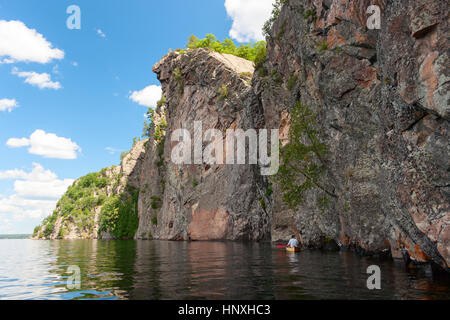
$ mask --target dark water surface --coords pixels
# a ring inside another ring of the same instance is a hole
[[[334,252],[304,251],[300,253],[289,253],[268,244],[209,242],[113,241],[94,241],[80,240],[68,241],[0,240],[0,299],[450,299],[450,288],[448,283],[433,278],[428,270],[406,269],[402,264],[360,257],[350,252]],[[367,290],[367,267],[374,264],[381,267],[381,290]],[[69,290],[66,284],[69,276],[68,267],[72,265],[78,265],[81,271],[81,288]]]

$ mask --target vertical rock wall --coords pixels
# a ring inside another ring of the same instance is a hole
[[[308,192],[305,204],[294,211],[288,210],[281,200],[279,187],[275,186],[272,237],[286,239],[291,232],[296,232],[306,246],[319,247],[332,239],[341,246],[357,248],[368,253],[390,251],[394,257],[401,257],[402,247],[416,261],[433,261],[447,269],[450,260],[449,249],[449,157],[448,88],[449,84],[448,35],[448,1],[382,1],[348,0],[322,1],[290,0],[284,7],[273,27],[269,41],[267,62],[255,78],[253,87],[264,109],[266,127],[281,127],[281,132],[289,132],[289,112],[298,100],[307,105],[315,112],[322,131],[321,138],[330,151],[325,178],[329,189],[336,193],[328,208],[322,212],[315,205],[319,191]],[[371,3],[381,7],[381,30],[368,30],[366,10]]]
[[[168,123],[161,162],[157,164],[155,147],[148,153],[141,185],[148,185],[151,193],[141,193],[140,208],[141,223],[137,236],[141,238],[165,239],[176,240],[257,240],[270,239],[270,214],[265,197],[267,182],[260,175],[258,165],[228,165],[188,164],[178,165],[171,161],[171,153],[177,142],[172,143],[172,134],[178,129],[187,129],[194,144],[194,121],[202,121],[202,138],[207,129],[217,129],[225,135],[227,129],[240,129],[257,128],[262,119],[262,112],[252,91],[250,84],[253,71],[253,63],[235,56],[199,49],[182,53],[172,52],[153,67],[162,85],[163,92],[166,99],[165,114]],[[203,143],[203,153],[208,143]],[[153,201],[153,206],[145,204]],[[192,148],[192,161],[194,156]]]

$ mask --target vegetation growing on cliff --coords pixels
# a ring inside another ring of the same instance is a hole
[[[127,238],[132,238],[137,230],[139,221],[137,210],[137,202],[140,191],[128,186],[122,195],[117,195],[115,190],[120,184],[121,173],[107,173],[107,169],[104,169],[99,172],[89,174],[79,179],[70,187],[59,201],[55,210],[52,215],[44,219],[41,226],[35,228],[33,236],[43,238],[55,237],[55,232],[58,231],[56,238],[61,239],[76,228],[77,235],[85,238],[89,238],[98,236],[95,232],[95,223],[96,209],[101,208],[99,219],[99,232],[108,232],[113,236],[120,239]],[[58,217],[60,220],[60,228],[55,230]],[[108,186],[113,188],[112,192],[107,190]]]
[[[120,195],[113,196],[106,201],[101,210],[100,216],[99,231],[102,232],[108,232],[116,238],[121,239],[129,239],[133,238],[138,228],[139,221],[138,214],[138,205],[139,191],[131,187],[128,187],[127,193]]]
[[[165,130],[167,127],[167,123],[165,115],[163,114],[160,119],[159,123],[155,123],[155,110],[150,107],[147,112],[147,119],[144,123],[144,125],[142,137],[146,138],[150,137],[150,133],[152,128],[154,127],[154,140],[158,143],[160,143],[165,134]],[[160,101],[158,101],[158,106],[160,107],[165,104],[165,98],[163,95]]]
[[[187,46],[188,49],[206,48],[214,52],[230,54],[252,61],[256,64],[258,59],[261,55],[261,53],[266,51],[266,42],[264,41],[254,42],[256,43],[240,44],[238,47],[232,40],[228,38],[222,41],[218,40],[213,34],[207,34],[204,39],[200,39],[193,35],[189,39]]]
[[[40,229],[43,228],[40,237],[49,238],[55,230],[55,225],[58,217],[61,217],[61,222],[58,237],[61,238],[65,235],[68,224],[74,224],[78,229],[80,233],[92,234],[94,226],[94,216],[92,212],[96,206],[101,206],[106,199],[106,192],[104,189],[109,183],[104,171],[100,171],[102,172],[89,174],[81,178],[70,187],[59,201],[53,214],[43,220],[42,227],[35,228],[33,236],[37,236]]]
[[[289,91],[291,91],[294,87],[296,84],[298,80],[298,76],[293,73],[292,72],[286,86]]]
[[[315,22],[317,18],[315,10],[309,9],[308,9],[304,12],[303,16],[305,20],[309,19],[311,16],[314,22]]]
[[[181,95],[183,94],[184,90],[184,84],[182,75],[181,71],[179,67],[176,67],[173,72],[175,81],[176,81],[178,85],[177,86],[177,92]]]
[[[314,114],[307,105],[298,102],[294,107],[291,113],[291,125],[289,133],[289,141],[285,146],[281,147],[281,165],[276,179],[279,183],[282,191],[285,202],[293,209],[302,204],[304,200],[305,192],[312,189],[317,189],[327,196],[319,197],[317,201],[318,208],[322,211],[329,205],[329,201],[328,196],[335,197],[333,193],[329,192],[324,185],[323,178],[325,170],[325,163],[324,159],[328,152],[325,144],[321,142],[318,136],[320,132],[317,128],[317,122]]]
[[[219,96],[218,98],[219,100],[223,100],[227,98],[229,93],[228,91],[228,87],[224,84],[219,88],[218,92]]]
[[[263,27],[263,33],[266,37],[270,36],[270,32],[272,28],[274,23],[278,18],[279,14],[281,13],[281,9],[283,5],[289,2],[289,0],[276,0],[273,4],[273,9],[271,15],[271,16],[268,21],[266,21]]]

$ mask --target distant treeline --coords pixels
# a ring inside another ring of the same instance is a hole
[[[29,234],[11,234],[1,235],[0,233],[0,239],[27,239],[31,237],[31,235]]]

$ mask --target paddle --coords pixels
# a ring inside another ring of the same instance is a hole
[[[281,248],[285,248],[288,246],[286,245],[279,245],[276,247]]]

